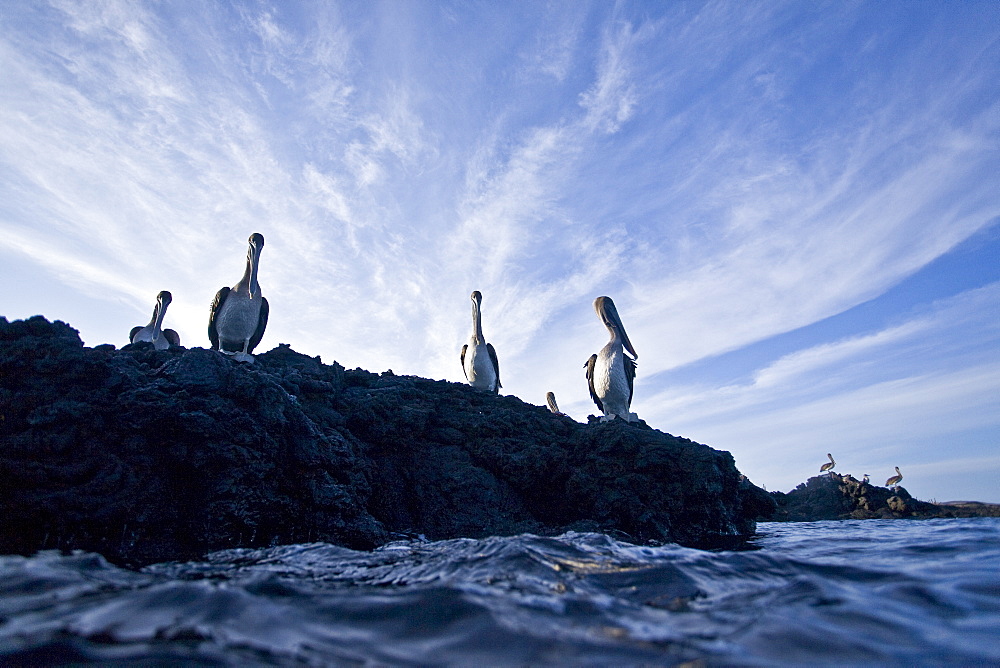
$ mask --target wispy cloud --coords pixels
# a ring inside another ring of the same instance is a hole
[[[656,26],[647,24],[636,29],[628,22],[622,21],[613,23],[607,27],[602,38],[602,45],[597,64],[597,75],[594,84],[580,95],[580,104],[587,112],[583,122],[588,128],[609,133],[617,132],[634,112],[637,101],[636,83],[631,63],[639,46],[656,32]]]
[[[928,143],[927,150],[902,169],[893,169],[891,180],[882,175],[888,150],[905,141],[928,141],[920,134],[908,134],[845,156],[830,148],[822,167],[813,170],[793,169],[785,158],[756,170],[761,178],[720,199],[717,210],[722,226],[686,249],[701,265],[683,262],[679,270],[666,269],[664,277],[657,277],[655,263],[642,275],[638,328],[656,330],[667,314],[682,314],[688,326],[671,339],[652,372],[730,349],[828,317],[877,295],[986,225],[1000,213],[996,202],[984,202],[986,184],[977,176],[995,157],[987,138],[994,130],[986,116],[978,118],[984,144]],[[840,158],[852,161],[826,185],[825,177]],[[738,178],[720,181],[730,187],[744,182]],[[915,122],[930,125],[929,116]],[[970,201],[982,203],[977,207],[968,207]]]
[[[706,394],[694,388],[674,388],[651,398],[650,403],[682,420],[708,418],[746,409],[751,406],[792,399],[792,394],[825,392],[865,380],[876,381],[897,376],[901,369],[921,375],[940,369],[943,360],[952,363],[966,355],[965,363],[971,368],[977,365],[983,353],[992,349],[991,344],[1000,344],[1000,325],[995,321],[996,305],[1000,299],[1000,284],[992,284],[983,288],[972,290],[936,304],[927,312],[882,330],[815,345],[777,358],[754,372],[744,383],[704,389]],[[859,375],[858,367],[868,370]]]
[[[1000,284],[994,284],[939,302],[932,309],[898,325],[862,336],[817,345],[780,357],[752,374],[745,383],[713,387],[678,386],[653,396],[646,402],[651,419],[685,435],[700,434],[733,451],[747,470],[788,487],[812,473],[813,461],[829,450],[839,451],[838,462],[864,461],[871,468],[889,461],[938,462],[960,453],[961,446],[923,451],[926,442],[991,427],[998,418],[1000,379],[996,350],[1000,349],[1000,322],[996,317]]]

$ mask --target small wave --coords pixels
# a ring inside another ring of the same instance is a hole
[[[916,665],[997,663],[996,629],[1000,627],[1000,519],[978,518],[965,520],[824,522],[805,524],[762,524],[755,551],[709,552],[671,545],[655,547],[625,544],[601,534],[568,534],[555,538],[524,536],[467,540],[398,542],[370,552],[357,552],[323,543],[222,551],[197,562],[156,564],[137,572],[118,568],[95,554],[43,552],[32,557],[0,556],[0,656],[9,663],[180,662],[209,665],[370,663],[400,665],[596,665],[675,664],[698,659],[708,664],[766,665],[903,663]]]

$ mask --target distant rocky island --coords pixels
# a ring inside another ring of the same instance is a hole
[[[954,502],[943,504],[934,504],[913,498],[905,488],[892,489],[860,481],[849,476],[824,474],[811,478],[788,493],[770,492],[778,507],[770,519],[777,521],[810,521],[856,519],[919,519],[987,516],[1000,518],[1000,504],[990,504],[975,502]]]
[[[775,499],[740,475],[730,454],[638,424],[579,422],[510,396],[499,396],[458,383],[343,368],[279,345],[247,365],[202,348],[155,350],[151,344],[84,347],[75,328],[38,316],[22,321],[0,321],[0,553],[27,553],[52,548],[90,550],[127,565],[196,558],[217,549],[322,541],[364,550],[401,538],[441,539],[529,533],[552,535],[570,531],[598,531],[635,543],[673,542],[698,547],[735,546],[754,534],[757,520],[775,512]]]

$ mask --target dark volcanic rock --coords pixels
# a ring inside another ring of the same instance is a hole
[[[1000,506],[970,502],[938,505],[914,499],[903,487],[891,489],[860,481],[850,476],[824,474],[811,478],[788,493],[776,492],[770,493],[778,505],[772,519],[776,521],[811,521],[849,519],[888,519],[911,518],[1000,516]]]
[[[741,477],[730,454],[648,428],[620,422],[584,425],[508,396],[494,396],[462,384],[324,365],[283,345],[257,357],[257,364],[242,364],[203,348],[154,351],[149,344],[85,348],[71,326],[39,317],[9,323],[0,316],[0,552],[29,553],[42,548],[78,548],[97,551],[114,560],[134,564],[195,557],[220,548],[322,540],[365,550],[402,535],[422,534],[431,539],[588,530],[608,532],[631,541],[671,541],[702,547],[745,539],[775,507],[770,496]]]

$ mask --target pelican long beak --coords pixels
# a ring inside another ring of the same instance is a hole
[[[482,296],[480,292],[477,290],[471,293],[470,298],[473,304],[472,315],[474,331],[476,335],[480,340],[483,338],[481,320],[481,306]]]
[[[249,297],[252,301],[254,297],[255,291],[259,290],[259,286],[257,280],[259,261],[259,251],[255,248],[251,246],[251,274],[249,286]]]
[[[255,293],[259,294],[259,286],[257,281],[260,256],[264,243],[263,236],[258,233],[254,233],[249,240],[250,246],[248,252],[248,258],[251,268],[251,273],[249,286],[250,290],[250,299],[255,298]]]
[[[632,355],[634,359],[638,359],[638,355],[631,343],[626,331],[622,323],[614,303],[610,297],[603,296],[597,298],[594,303],[594,307],[602,321],[609,330],[616,331],[622,339],[623,347]]]
[[[623,347],[631,354],[634,359],[638,360],[638,355],[631,343],[629,338],[623,326],[619,322],[620,332],[622,337],[623,343]]]
[[[159,293],[157,297],[156,316],[151,340],[155,343],[159,338],[162,332],[162,325],[165,315],[166,310],[172,299],[169,292],[164,291]]]

